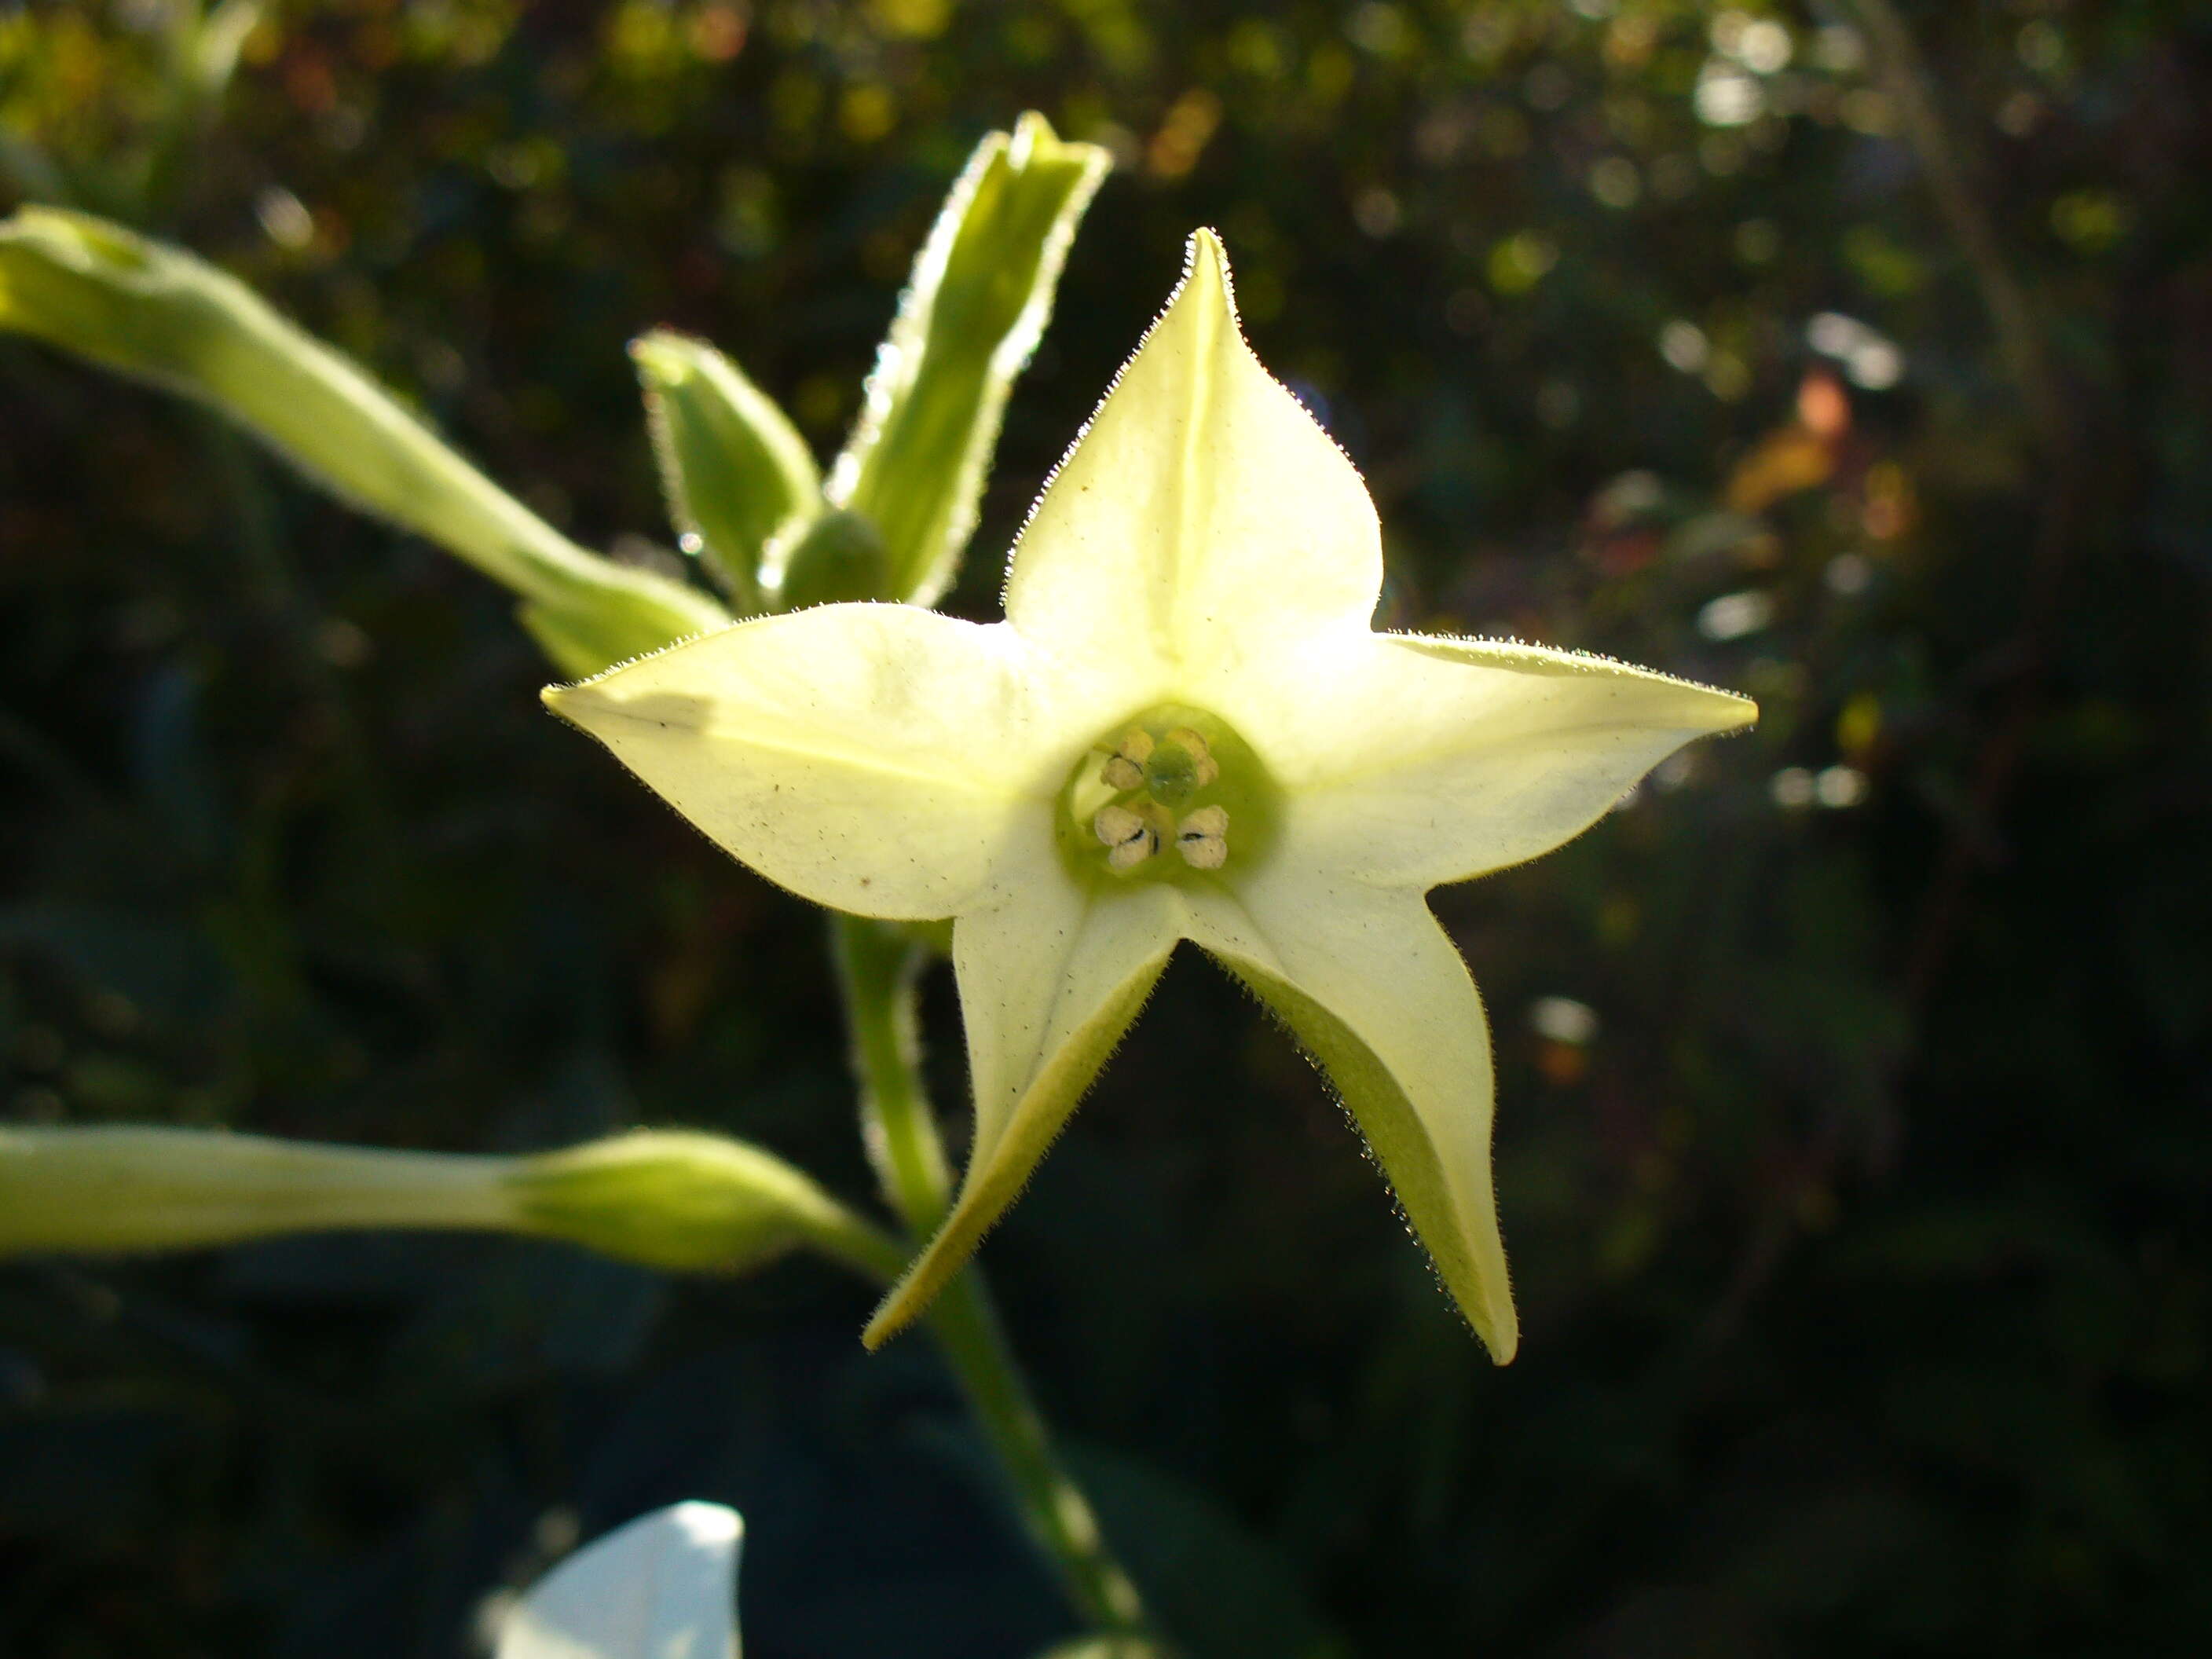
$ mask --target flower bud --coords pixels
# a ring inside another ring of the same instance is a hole
[[[699,1133],[640,1131],[519,1161],[507,1181],[524,1231],[571,1241],[607,1255],[665,1268],[742,1273],[804,1245],[812,1245],[872,1273],[897,1269],[902,1252],[854,1218],[804,1173],[775,1156],[741,1142]]]
[[[859,514],[837,509],[816,519],[788,550],[774,574],[775,604],[781,610],[800,610],[823,604],[890,599],[892,578],[884,544],[874,526]]]
[[[353,362],[295,327],[237,280],[191,255],[88,215],[29,206],[0,224],[0,328],[24,332],[118,372],[149,380],[213,407],[343,499],[446,547],[524,598],[526,623],[565,672],[584,675],[726,623],[728,614],[708,596],[644,570],[617,564],[577,546],[478,471]]]
[[[656,331],[633,342],[629,350],[645,392],[651,433],[665,497],[685,550],[700,559],[745,611],[761,609],[763,561],[823,510],[820,480],[806,443],[773,399],[751,382],[732,361],[708,343],[669,331]]]
[[[0,1130],[0,1255],[32,1253],[109,1254],[209,1247],[285,1234],[386,1228],[501,1231],[567,1240],[610,1255],[663,1268],[744,1273],[805,1245],[880,1281],[896,1275],[902,1252],[793,1166],[748,1144],[702,1133],[637,1132],[544,1154],[507,1156],[384,1151],[195,1129],[71,1127]]]
[[[1021,116],[1012,131],[987,134],[956,184],[917,258],[899,313],[868,381],[861,416],[825,487],[831,506],[853,509],[878,530],[888,561],[887,586],[873,596],[927,605],[948,586],[976,520],[981,492],[1012,381],[1036,348],[1076,228],[1111,161],[1108,152],[1096,145],[1060,140],[1042,114]]]

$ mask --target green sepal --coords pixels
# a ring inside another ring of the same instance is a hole
[[[775,401],[752,382],[732,361],[706,342],[660,330],[634,341],[629,348],[645,395],[650,433],[670,514],[687,550],[705,564],[741,612],[750,614],[763,608],[763,568],[822,508],[820,477],[806,443]]]
[[[897,315],[867,385],[862,413],[826,487],[830,503],[859,512],[879,530],[889,559],[889,586],[875,597],[927,605],[945,592],[975,525],[981,489],[1012,381],[1032,355],[1048,318],[1060,272],[1079,220],[1111,162],[1100,146],[1060,141],[1042,116],[1029,112],[1007,132],[988,134],[957,179],[917,259]]]
[[[474,468],[356,365],[289,323],[240,283],[191,255],[89,215],[28,206],[0,225],[0,328],[21,332],[211,406],[343,499],[447,547],[546,613],[557,613],[571,639],[604,638],[599,668],[727,623],[729,613],[707,595],[647,571],[617,564],[576,545]],[[574,647],[562,665],[580,672]]]
[[[738,1273],[750,1270],[802,1246],[813,1246],[878,1275],[897,1262],[896,1247],[854,1217],[809,1176],[781,1158],[749,1144],[702,1133],[639,1131],[519,1161],[506,1184],[518,1208],[520,1230],[580,1243],[602,1254],[667,1269]]]

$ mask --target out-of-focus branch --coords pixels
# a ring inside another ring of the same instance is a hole
[[[1957,139],[1937,111],[1926,65],[1910,29],[1889,0],[1834,0],[1834,9],[1856,21],[1869,47],[1870,68],[1895,112],[1948,230],[1972,272],[1991,322],[2008,374],[2021,395],[2040,443],[2053,451],[2063,447],[2069,423],[2059,384],[2036,309],[2006,257],[1989,211],[1971,181],[1971,170]]]
[[[2008,258],[1959,141],[1937,107],[1928,69],[1914,37],[1891,0],[1833,0],[1830,9],[1856,22],[1867,43],[1871,72],[1892,102],[1946,228],[1971,270],[1988,313],[2007,376],[2021,396],[2045,480],[2027,564],[2021,607],[2014,633],[1993,648],[1992,659],[2006,665],[2012,679],[2009,696],[1977,752],[1966,806],[1946,839],[1905,962],[1904,987],[1907,1009],[1917,1017],[1935,988],[1960,925],[1973,872],[2019,766],[2039,699],[2049,636],[2057,617],[2064,572],[2074,552],[2084,477],[2081,448],[2042,319]]]

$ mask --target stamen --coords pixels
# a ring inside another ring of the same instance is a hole
[[[1213,870],[1222,867],[1227,858],[1226,832],[1230,817],[1224,807],[1217,805],[1200,808],[1183,818],[1176,834],[1176,848],[1187,864],[1197,870]]]
[[[1159,835],[1157,827],[1143,815],[1122,806],[1109,805],[1099,810],[1092,823],[1097,838],[1109,848],[1108,866],[1117,872],[1128,870],[1152,856],[1159,848]]]
[[[1068,873],[1087,887],[1133,890],[1159,881],[1209,887],[1234,871],[1260,868],[1271,854],[1280,818],[1280,791],[1263,762],[1235,729],[1206,709],[1164,702],[1103,726],[1076,757],[1052,814],[1052,838]],[[1231,817],[1237,821],[1237,841],[1232,853],[1227,832]]]
[[[1130,732],[1124,738],[1115,755],[1107,761],[1102,774],[1104,781],[1120,792],[1140,787],[1146,779],[1142,766],[1153,752],[1154,744],[1148,733],[1139,729]]]

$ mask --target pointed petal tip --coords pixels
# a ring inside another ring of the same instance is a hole
[[[577,703],[588,696],[589,681],[550,684],[540,689],[539,698],[542,705],[555,714],[574,722],[578,720]]]
[[[1510,1303],[1504,1310],[1502,1322],[1475,1325],[1476,1333],[1488,1353],[1494,1365],[1501,1368],[1511,1364],[1516,1356],[1519,1344],[1517,1321]]]
[[[663,1512],[667,1524],[694,1543],[703,1545],[732,1545],[743,1542],[744,1526],[740,1512],[725,1504],[696,1499],[681,1501]]]
[[[687,349],[696,348],[700,343],[674,330],[655,327],[633,337],[625,344],[626,354],[641,373],[670,381],[680,381],[689,376],[690,366],[685,356]]]
[[[975,1255],[983,1235],[1011,1200],[1011,1194],[995,1204],[975,1205],[965,1194],[963,1200],[878,1305],[862,1334],[863,1347],[874,1352],[922,1316],[945,1288]]]
[[[1194,228],[1186,239],[1182,272],[1154,329],[1166,325],[1170,318],[1178,313],[1210,313],[1226,319],[1225,338],[1250,356],[1236,300],[1233,274],[1224,245],[1218,233],[1208,226]]]
[[[917,1298],[911,1288],[913,1279],[911,1273],[886,1295],[864,1328],[860,1340],[864,1348],[871,1353],[878,1352],[915,1322],[926,1309],[927,1297]]]
[[[1737,694],[1723,693],[1729,699],[1728,717],[1715,729],[1723,732],[1745,730],[1755,726],[1759,719],[1759,708],[1754,700]]]
[[[1233,279],[1230,262],[1219,233],[1209,227],[1194,228],[1186,240],[1184,269],[1181,287],[1187,289],[1195,285],[1217,287],[1234,316]]]
[[[1111,163],[1111,155],[1102,147],[1081,141],[1062,140],[1047,116],[1035,109],[1021,112],[1013,123],[1008,138],[1011,161],[1018,167],[1037,160],[1052,161],[1079,160],[1091,167],[1102,169]]]

